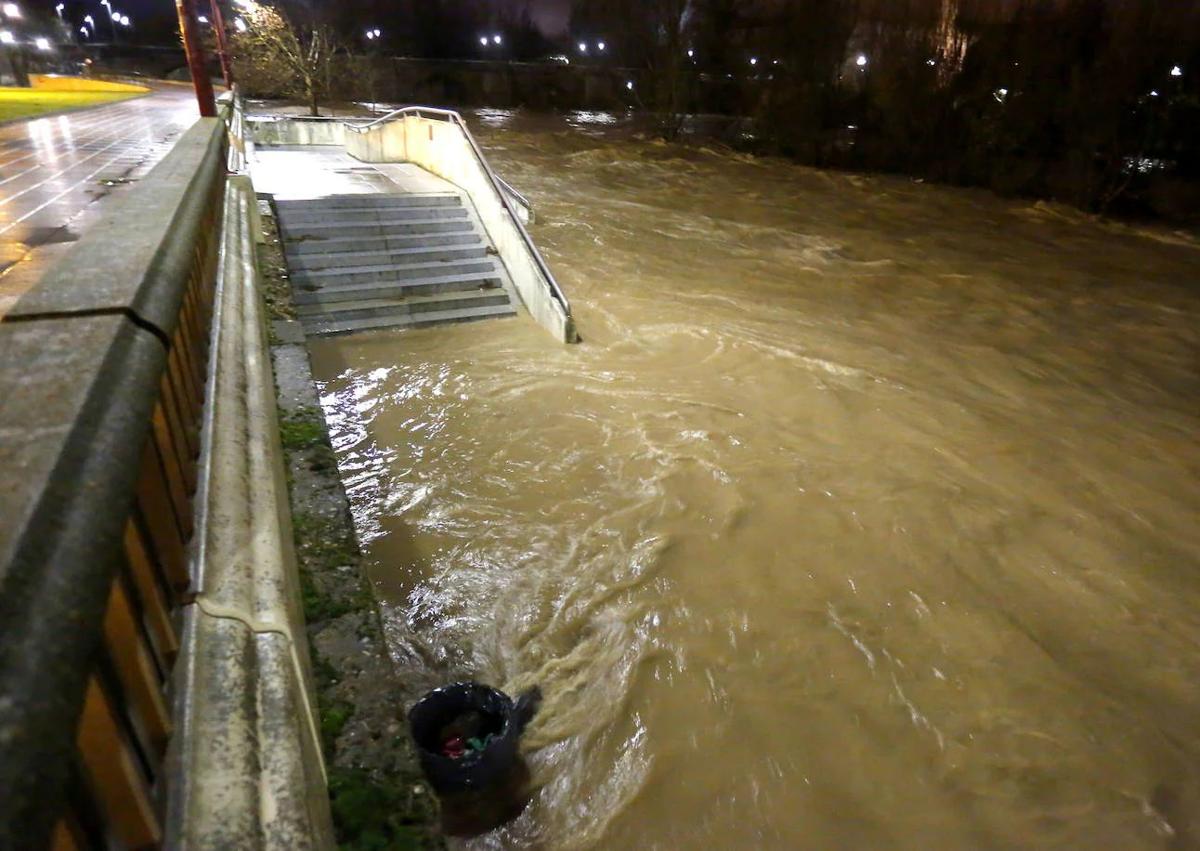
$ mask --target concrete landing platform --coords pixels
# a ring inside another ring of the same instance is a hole
[[[334,195],[392,193],[419,194],[463,194],[457,187],[413,164],[368,164],[355,159],[339,148],[315,146],[280,146],[256,149],[250,165],[256,193],[273,195],[277,199],[315,199]]]

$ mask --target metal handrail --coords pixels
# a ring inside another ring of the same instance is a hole
[[[344,122],[347,130],[359,133],[364,133],[374,128],[398,119],[408,117],[434,117],[459,126],[488,178],[534,259],[537,266],[548,282],[555,297],[561,304],[567,317],[572,317],[570,302],[527,231],[504,188],[507,184],[494,172],[461,115],[456,111],[424,106],[409,106],[398,109],[367,123],[357,124],[348,121]],[[512,195],[531,208],[523,196],[512,190]]]

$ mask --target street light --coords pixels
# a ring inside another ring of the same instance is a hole
[[[128,15],[122,14],[119,17],[119,21],[123,27],[131,27],[131,20]]]
[[[598,51],[603,52],[606,50],[606,44],[604,41],[600,41],[597,45]]]
[[[40,37],[35,40],[35,45],[38,50],[47,51],[52,48],[48,39],[43,37]]]
[[[758,61],[757,57],[751,57],[748,63],[752,66],[756,66],[758,62]]]
[[[201,15],[197,16],[197,22],[204,24],[208,24],[210,20],[206,17],[208,16]]]
[[[694,58],[695,54],[695,53],[694,49],[688,49],[687,52],[687,56],[690,58]]]
[[[480,44],[485,47],[489,44],[488,39],[486,36],[481,36],[480,39]]]
[[[855,61],[857,66],[861,68],[866,66],[868,62],[867,57],[863,54],[859,54]]]
[[[93,17],[90,15],[86,15],[83,20],[84,20],[85,24],[90,25],[88,26],[94,27],[95,25]]]
[[[578,45],[578,49],[580,53],[587,54],[587,44],[584,42],[580,42]]]
[[[81,34],[84,38],[90,38],[90,32],[86,26],[80,26],[79,30]]]
[[[4,3],[2,9],[3,13],[7,18],[19,19],[22,17],[20,9],[16,3]]]
[[[0,43],[7,44],[12,44],[16,41],[12,31],[4,30],[0,32]]]
[[[1182,67],[1176,65],[1171,68],[1170,75],[1173,77],[1181,77],[1183,74]]]
[[[492,36],[492,40],[495,45],[499,45],[502,43],[502,39],[501,35],[497,34]]]
[[[62,19],[65,7],[65,3],[60,3],[55,6],[55,10],[59,18]]]
[[[240,17],[236,17],[234,21],[235,28],[240,32],[244,33],[248,31],[248,26],[244,19]]]

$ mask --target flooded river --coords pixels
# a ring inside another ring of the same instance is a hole
[[[539,683],[547,700],[526,741],[538,791],[518,822],[468,847],[569,849],[1198,848],[1200,837],[1200,250],[1185,236],[1100,224],[1059,208],[881,177],[833,173],[644,139],[608,115],[577,114],[553,120],[489,111],[472,119],[499,172],[532,198],[540,217],[533,233],[571,298],[584,344],[560,347],[531,321],[514,320],[320,343],[314,357],[339,456],[399,664],[431,681],[471,676],[514,691]]]

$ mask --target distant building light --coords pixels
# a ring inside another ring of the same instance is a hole
[[[688,49],[687,52],[687,56],[690,58],[694,58],[695,52],[693,49]]]
[[[492,39],[494,44],[499,45],[502,43],[502,38],[500,34],[495,34]]]
[[[47,51],[52,48],[48,39],[43,37],[40,37],[35,40],[35,45],[38,50]]]
[[[779,64],[779,60],[777,59],[771,61],[773,66],[778,66]]]
[[[198,22],[205,24],[209,23],[209,19],[203,15],[197,17]]]
[[[369,30],[367,31],[366,32],[366,37],[369,41],[370,40],[374,39],[374,32],[373,30]]]
[[[241,17],[237,17],[234,22],[235,28],[240,32],[247,32],[248,26],[245,20]]]
[[[936,65],[936,60],[932,59],[928,59],[927,61],[926,59],[926,64],[931,67],[937,66]]]
[[[626,86],[627,90],[633,91],[634,85],[633,81],[627,81]]]
[[[1159,92],[1156,90],[1152,90],[1148,93],[1150,97],[1159,97]]]
[[[374,35],[376,38],[380,38],[382,34],[381,30],[377,28],[373,30]]]
[[[1009,91],[1005,88],[1000,88],[999,90],[998,88],[998,93],[1002,96],[1007,96]]]
[[[0,31],[0,43],[7,44],[11,44],[15,42],[15,38],[12,32],[7,30]]]
[[[11,18],[20,19],[21,17],[21,11],[17,4],[13,3],[5,3],[2,7],[3,14],[7,17]]]
[[[603,40],[597,43],[597,47],[598,51],[602,52],[606,50],[606,44]]]
[[[857,66],[861,68],[866,66],[868,62],[867,57],[863,54],[859,54],[855,61]]]
[[[1171,68],[1170,75],[1173,77],[1181,77],[1183,74],[1182,67],[1176,65]]]
[[[579,52],[583,53],[587,53],[587,44],[584,42],[580,42],[578,45]]]
[[[489,42],[487,36],[482,36],[484,37],[480,37],[480,44],[483,46],[487,46]]]
[[[749,61],[750,65],[754,66],[757,65],[758,61],[757,57],[751,57]]]

